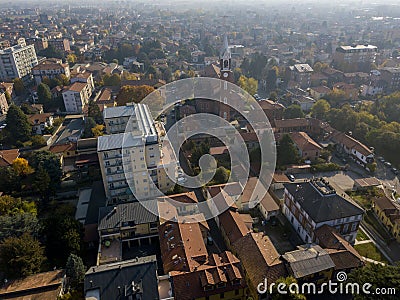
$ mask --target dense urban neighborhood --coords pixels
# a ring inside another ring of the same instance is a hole
[[[65,300],[157,299],[162,300],[359,299],[399,299],[400,289],[400,4],[395,1],[247,1],[63,1],[35,0],[3,2],[0,14],[0,299]],[[185,95],[192,82],[203,87],[218,100]],[[250,121],[259,110],[266,122],[255,125]],[[170,131],[184,138],[177,151]],[[241,144],[247,153],[233,153],[231,145]],[[242,156],[248,157],[248,172],[240,178],[236,175],[247,165]],[[211,116],[204,125],[195,116]],[[331,285],[352,286],[332,291]],[[271,175],[262,171],[271,167]]]

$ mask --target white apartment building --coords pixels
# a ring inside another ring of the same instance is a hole
[[[132,123],[132,131],[125,133],[118,133],[102,136],[98,138],[98,154],[104,186],[109,203],[116,203],[135,200],[131,189],[133,189],[135,195],[145,198],[153,197],[157,194],[152,183],[164,193],[173,187],[173,182],[167,176],[166,172],[171,167],[176,180],[177,174],[176,160],[171,159],[170,153],[162,153],[159,138],[153,119],[147,106],[142,104],[134,104],[136,118]]]
[[[32,68],[38,64],[36,53],[33,45],[26,46],[24,42],[22,44],[11,47],[0,51],[0,79],[6,81],[12,80],[16,78],[20,78],[28,82],[31,78],[31,72]]]
[[[32,68],[32,73],[34,77],[35,82],[38,86],[43,80],[43,78],[47,77],[50,79],[56,77],[61,74],[65,75],[68,78],[70,78],[70,70],[68,64],[63,64],[61,60],[45,60],[45,61],[39,64]]]
[[[79,73],[71,77],[71,84],[72,84],[76,82],[85,83],[87,84],[89,89],[90,89],[90,93],[92,93],[94,89],[94,81],[92,73],[85,71],[80,73]]]
[[[138,112],[139,105],[131,105],[111,107],[105,107],[103,111],[103,115],[106,128],[106,132],[109,134],[122,133],[124,132],[130,118],[132,117],[132,122],[137,119],[137,115],[139,115],[139,110]]]
[[[92,90],[93,90],[89,84],[81,82],[75,82],[68,87],[63,90],[62,94],[65,107],[66,108],[66,112],[71,113],[81,113],[85,105],[87,105],[92,94]]]

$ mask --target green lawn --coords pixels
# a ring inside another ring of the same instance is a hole
[[[369,239],[367,235],[360,229],[359,228],[356,238],[359,241],[364,241]]]
[[[370,243],[358,244],[353,247],[358,251],[358,252],[360,255],[371,259],[385,263],[389,263],[388,262],[385,257],[374,244],[375,243]]]

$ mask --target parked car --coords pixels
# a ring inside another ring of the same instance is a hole
[[[295,176],[291,174],[288,174],[287,176],[291,182],[294,182],[295,180]]]
[[[391,168],[391,171],[396,175],[400,174],[399,173],[399,171],[395,168],[393,168],[395,167]]]
[[[382,157],[378,157],[377,160],[383,163],[385,162],[385,159]]]
[[[207,244],[209,245],[213,245],[214,241],[213,243],[213,240],[211,236],[208,236],[207,239]]]
[[[392,166],[390,162],[386,162],[383,164],[387,167],[391,167]]]

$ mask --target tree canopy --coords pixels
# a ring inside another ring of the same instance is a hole
[[[282,166],[290,164],[294,164],[299,162],[299,155],[297,150],[292,139],[291,138],[288,134],[284,134],[282,138],[279,142],[277,148],[277,165]]]
[[[83,282],[85,274],[85,267],[81,258],[78,256],[74,254],[70,254],[67,260],[66,267],[66,275],[69,279],[70,284],[72,288],[78,288],[81,283]]]
[[[21,109],[17,105],[12,104],[9,108],[6,119],[7,126],[6,128],[8,136],[12,143],[28,141],[31,136],[32,130],[31,125],[30,125],[27,117]]]
[[[300,118],[304,118],[305,116],[305,115],[300,106],[296,104],[292,104],[285,109],[284,114],[284,118],[287,119]]]
[[[30,234],[25,233],[20,237],[9,237],[3,240],[3,241],[0,245],[0,264],[7,277],[14,278],[25,277],[40,272],[41,266],[45,259],[43,249],[38,240],[34,239]]]
[[[140,103],[145,97],[154,91],[154,88],[150,86],[146,85],[143,85],[139,86],[123,86],[120,90],[116,98],[117,104],[120,106],[126,105],[128,103],[132,102],[136,103]]]
[[[247,78],[246,76],[242,75],[239,78],[238,83],[240,87],[246,91],[251,95],[253,95],[257,93],[258,87],[258,81],[253,78]]]
[[[311,116],[318,119],[323,120],[325,120],[328,112],[329,112],[330,108],[330,105],[327,100],[321,99],[314,103],[314,104],[311,109]]]

